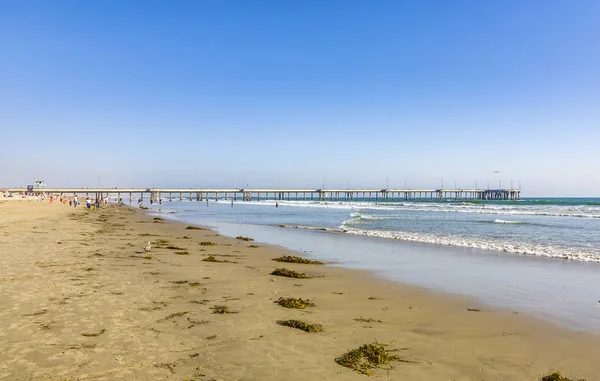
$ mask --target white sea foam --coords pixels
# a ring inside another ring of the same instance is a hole
[[[531,216],[544,216],[586,218],[600,218],[600,206],[578,205],[511,205],[468,203],[402,202],[388,202],[382,203],[366,202],[324,201],[310,201],[264,200],[262,201],[239,201],[238,205],[250,205],[275,206],[276,202],[282,207],[321,208],[355,210],[359,211],[367,209],[396,211],[403,210],[429,212],[460,213],[470,213],[486,215]],[[228,203],[232,200],[222,200],[218,203]]]
[[[600,263],[600,252],[582,252],[574,248],[564,247],[542,246],[533,244],[515,243],[496,241],[488,239],[484,240],[472,238],[465,238],[454,236],[446,236],[423,233],[396,232],[358,229],[343,225],[339,227],[346,233],[382,238],[402,240],[412,242],[418,242],[450,246],[464,247],[505,252],[509,253],[529,255],[582,261]]]
[[[525,224],[525,222],[521,221],[513,221],[507,220],[497,219],[492,222],[499,224]]]

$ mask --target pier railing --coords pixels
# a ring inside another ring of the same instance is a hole
[[[30,194],[50,194],[65,195],[74,194],[98,197],[108,197],[113,194],[120,201],[123,195],[128,195],[130,200],[135,196],[139,195],[140,200],[149,199],[154,201],[165,200],[194,200],[201,201],[211,198],[216,200],[223,199],[230,199],[234,201],[271,200],[284,200],[359,201],[386,201],[431,200],[517,200],[521,198],[521,189],[515,189],[374,189],[272,189],[262,188],[258,189],[238,188],[215,189],[211,188],[45,188],[29,190]],[[28,188],[8,188],[7,190],[14,193],[28,193]]]

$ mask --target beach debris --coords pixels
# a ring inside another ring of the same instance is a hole
[[[206,337],[204,337],[208,340],[212,340],[218,337],[216,336],[218,335],[211,335]]]
[[[221,260],[217,259],[214,255],[209,255],[209,256],[203,259],[203,261],[207,262],[224,263],[236,263],[238,262],[233,262],[226,260]]]
[[[173,254],[180,255],[189,255],[189,252],[184,250],[180,251],[175,251],[175,253]]]
[[[315,304],[311,302],[307,299],[305,300],[301,298],[294,298],[290,297],[286,298],[285,297],[281,297],[277,300],[273,302],[285,308],[304,309],[308,307],[315,307]]]
[[[271,260],[278,262],[294,263],[303,264],[316,264],[320,265],[325,263],[323,262],[314,260],[310,260],[295,256],[287,255],[285,255],[280,257],[274,258]]]
[[[237,235],[236,240],[249,241],[254,241],[254,239],[252,238],[240,236],[238,236]]]
[[[269,274],[272,275],[281,276],[285,277],[296,278],[307,279],[312,277],[306,275],[305,273],[301,273],[291,270],[284,268],[278,268]]]
[[[323,332],[323,327],[319,324],[313,324],[307,323],[303,321],[297,320],[277,320],[277,324],[288,327],[302,330],[309,333]]]
[[[260,246],[256,245],[252,244],[254,245],[250,245],[247,247],[252,248],[257,248]]]
[[[167,369],[173,374],[175,373],[175,369],[176,365],[175,363],[162,363],[158,364],[154,364],[155,368],[156,367]]]
[[[162,218],[158,217],[154,217],[153,220],[154,223],[162,223],[164,220]]]
[[[148,241],[145,246],[144,248],[144,252],[147,253],[149,253],[151,251],[152,245],[151,247],[151,243],[152,242]]]
[[[171,245],[164,247],[167,249],[174,250],[185,251],[185,248],[180,247]]]
[[[201,244],[199,245],[204,246],[212,246],[217,245],[213,242],[209,241],[204,241],[199,243]]]
[[[386,345],[375,342],[376,343],[363,345],[358,348],[349,351],[334,360],[336,363],[342,366],[350,368],[359,373],[367,375],[372,375],[371,369],[380,368],[384,365],[389,364],[394,361],[400,361],[400,358],[396,355],[391,355],[385,347]]]
[[[481,309],[477,308],[467,308],[467,311],[474,312],[481,312]]]
[[[87,337],[96,337],[101,335],[106,332],[106,329],[103,329],[96,333],[83,333],[80,335]]]
[[[44,314],[48,312],[48,311],[49,310],[45,309],[40,310],[40,311],[28,314],[24,314],[21,316],[39,316]]]
[[[208,303],[210,300],[205,299],[203,300],[193,300],[189,301],[189,303],[200,304],[204,305]]]
[[[195,320],[188,317],[187,319],[191,324],[186,328],[188,329],[192,328],[198,325],[203,325],[209,323],[209,321],[207,320]]]
[[[215,305],[210,308],[214,311],[211,313],[216,314],[225,314],[236,313],[236,312],[229,310],[227,306],[223,305]]]
[[[179,312],[173,313],[161,319],[158,319],[156,322],[158,323],[163,322],[177,318],[182,317],[190,313],[189,311],[185,311],[183,312]]]
[[[378,299],[374,297],[370,297],[367,299],[372,300],[376,300]]]
[[[193,226],[188,226],[184,229],[191,230],[208,230],[206,229],[201,227]]]
[[[540,381],[576,381],[569,378],[562,376],[562,374],[558,371],[555,372],[549,375],[542,377]],[[577,381],[585,381],[584,379],[580,379]]]
[[[368,323],[373,322],[384,323],[380,320],[378,320],[371,318],[366,318],[360,317],[353,319],[356,321]]]

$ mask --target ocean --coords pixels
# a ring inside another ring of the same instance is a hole
[[[238,201],[231,205],[231,200],[187,201],[165,201],[151,205],[152,213],[182,221],[210,226],[226,236],[248,235],[260,242],[280,245],[345,267],[369,270],[383,278],[474,298],[481,304],[525,311],[573,329],[600,331],[600,198],[526,198],[518,201],[396,201],[390,202],[330,201],[279,201],[277,207],[274,201]]]

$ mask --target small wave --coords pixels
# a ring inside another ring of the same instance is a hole
[[[581,252],[576,248],[557,247],[520,243],[515,243],[487,240],[483,240],[475,238],[466,238],[451,236],[441,236],[423,233],[395,232],[358,229],[342,225],[341,229],[346,233],[360,235],[382,238],[442,245],[462,247],[503,252],[517,254],[563,259],[600,263],[600,252],[595,253],[591,252]]]
[[[310,226],[301,225],[283,224],[279,224],[277,225],[273,225],[275,226],[283,228],[289,228],[306,230],[323,231],[331,232],[335,232],[339,233],[344,231],[343,230],[339,228],[329,228]]]
[[[497,224],[524,224],[527,222],[519,221],[513,221],[507,220],[497,219],[493,221],[493,222]]]

